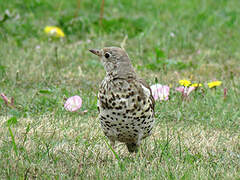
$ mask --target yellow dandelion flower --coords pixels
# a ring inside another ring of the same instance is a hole
[[[50,35],[58,38],[63,37],[65,36],[64,32],[59,28],[55,26],[47,26],[44,28],[44,32],[48,35]]]
[[[181,80],[180,79],[179,84],[186,87],[190,85],[191,83],[191,81],[184,79],[185,80]]]
[[[215,81],[208,83],[209,88],[211,88],[216,87],[221,85],[223,83],[220,81]]]
[[[200,83],[193,83],[193,85],[192,83],[190,87],[202,87],[202,84]]]

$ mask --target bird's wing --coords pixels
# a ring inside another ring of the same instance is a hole
[[[150,91],[150,100],[152,103],[151,102],[151,107],[154,111],[155,105],[155,100],[154,100],[150,86],[149,86],[147,82],[146,84],[146,81],[142,79],[137,79],[140,84],[141,82],[142,88],[143,86],[143,90],[145,90],[144,88],[146,88],[146,90],[148,90],[149,93]],[[148,93],[147,92],[147,91],[144,92]]]

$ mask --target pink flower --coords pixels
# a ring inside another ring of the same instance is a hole
[[[12,97],[10,101],[4,93],[1,93],[0,95],[5,103],[7,105],[5,106],[12,107],[13,109],[14,105],[14,100]]]
[[[76,96],[73,96],[67,99],[66,103],[64,104],[64,108],[68,111],[72,112],[76,111],[81,108],[82,104],[82,100],[80,96],[74,95]]]
[[[155,84],[150,87],[152,91],[153,96],[155,100],[159,99],[160,101],[163,100],[167,101],[168,100],[169,92],[170,89],[169,86],[159,84]]]
[[[189,95],[192,91],[196,89],[196,87],[191,87],[193,86],[187,87],[182,86],[175,88],[175,90],[181,92],[184,97],[190,96]]]
[[[8,100],[8,98],[4,95],[6,94],[2,93],[0,94],[2,98],[6,105],[8,105],[9,102],[10,104],[10,100]]]

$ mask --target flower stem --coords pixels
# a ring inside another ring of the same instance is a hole
[[[55,52],[56,65],[59,66],[58,55],[58,46],[55,46],[54,50]]]
[[[78,15],[79,9],[80,11],[81,0],[77,0],[77,7],[75,13],[75,17],[79,16]]]
[[[102,22],[104,10],[104,0],[102,0],[100,13],[100,17],[99,22],[100,26],[102,26]]]

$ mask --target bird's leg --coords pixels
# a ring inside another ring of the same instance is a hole
[[[115,147],[115,141],[114,140],[110,140],[110,144],[113,150]]]
[[[137,145],[140,146],[143,135],[143,133],[141,131],[138,135]],[[142,151],[140,149],[140,157],[142,157]]]
[[[138,151],[139,145],[136,143],[126,143],[126,145],[128,149],[129,152],[131,153],[135,152],[136,154]]]
[[[131,153],[135,152],[136,154],[138,151],[138,149],[141,143],[141,141],[143,134],[141,131],[138,135],[137,140],[136,138],[136,142],[130,143],[126,143],[126,145],[128,149],[129,152]]]

